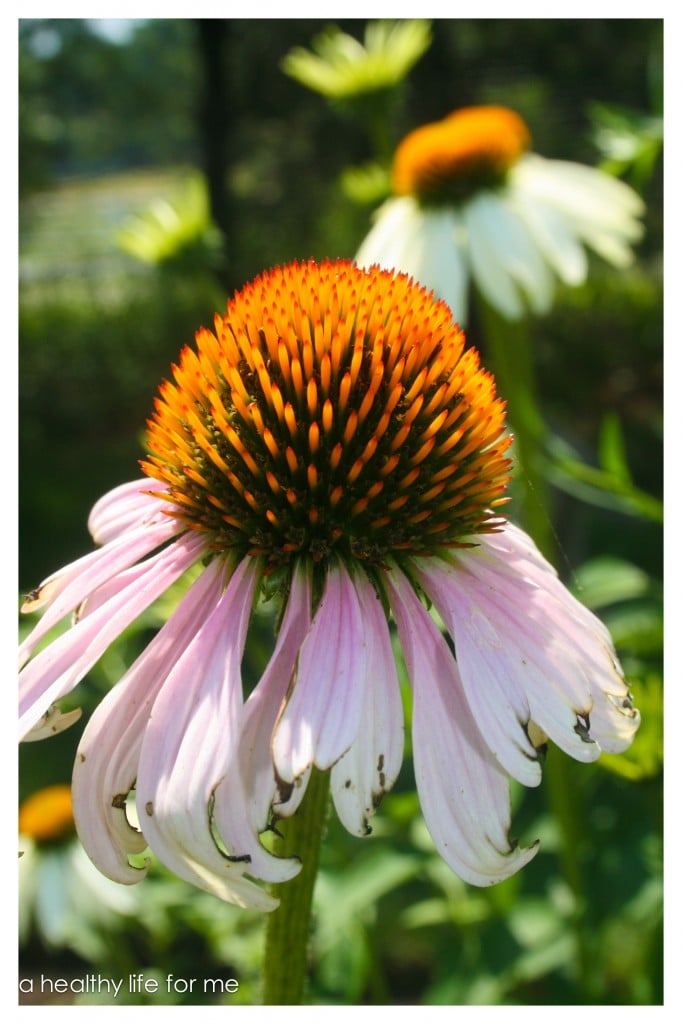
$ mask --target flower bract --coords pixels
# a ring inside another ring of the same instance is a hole
[[[359,837],[368,834],[372,817],[401,770],[405,721],[391,634],[396,630],[413,693],[412,742],[416,782],[427,826],[442,857],[465,881],[493,885],[532,859],[537,845],[520,846],[510,835],[510,778],[532,787],[541,781],[541,750],[548,739],[581,762],[627,748],[639,723],[607,630],[568,591],[528,537],[501,515],[510,468],[503,401],[444,304],[407,276],[341,262],[294,264],[265,273],[234,296],[211,330],[201,329],[162,384],[149,422],[144,474],[106,494],[93,508],[88,527],[99,548],[49,577],[26,601],[25,610],[43,609],[42,617],[21,647],[21,735],[46,735],[55,702],[75,687],[112,641],[159,596],[192,569],[192,580],[171,616],[89,719],[78,748],[73,779],[74,816],[81,840],[96,865],[111,878],[131,884],[145,873],[132,858],[148,847],[179,876],[228,901],[267,910],[277,903],[257,882],[284,882],[300,870],[297,860],[273,857],[260,837],[301,804],[312,767],[330,771],[332,799],[342,823]],[[244,693],[242,663],[254,607],[263,596],[278,603],[279,617],[273,652],[253,690]],[[72,627],[50,641],[51,628],[71,613]]]

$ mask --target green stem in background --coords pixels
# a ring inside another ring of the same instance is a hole
[[[509,423],[514,436],[514,451],[518,467],[516,482],[520,489],[526,528],[547,558],[552,560],[554,543],[549,510],[549,494],[542,468],[542,449],[548,432],[537,402],[532,348],[525,322],[508,322],[482,300],[476,306],[490,369],[495,373],[499,395],[507,401]]]
[[[301,871],[294,879],[271,887],[271,892],[280,899],[279,908],[267,916],[263,972],[263,1001],[265,1005],[302,1005],[308,962],[308,953],[313,892],[318,868],[320,847],[326,823],[329,787],[329,773],[312,769],[305,797],[295,816],[280,821],[277,826],[278,835],[273,842],[272,853],[282,857],[298,856],[302,863]]]
[[[536,385],[532,348],[526,324],[522,322],[508,322],[481,300],[477,308],[483,343],[488,357],[487,361],[497,380],[498,392],[507,402],[508,420],[515,439],[514,449],[517,465],[516,482],[520,489],[526,528],[544,555],[552,562],[554,555],[554,535],[551,522],[549,491],[543,471],[543,449],[548,433],[536,397]],[[573,921],[581,980],[585,992],[589,986],[589,949],[584,914],[585,910],[584,889],[578,855],[581,837],[581,829],[576,788],[568,770],[570,764],[561,751],[552,749],[548,755],[544,770],[551,808],[561,832],[560,862],[563,876],[573,895],[574,905]]]
[[[543,771],[544,782],[548,790],[550,807],[559,824],[561,832],[561,843],[559,858],[564,879],[571,891],[574,902],[572,921],[574,928],[581,983],[585,996],[589,996],[591,985],[591,960],[589,948],[589,937],[585,912],[584,886],[578,856],[581,833],[580,819],[575,782],[571,777],[571,765],[566,755],[556,747],[548,752]]]

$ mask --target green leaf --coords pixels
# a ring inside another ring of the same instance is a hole
[[[389,195],[391,190],[390,172],[378,162],[370,162],[361,166],[348,167],[342,172],[340,184],[343,191],[349,199],[361,205],[377,205]]]
[[[660,654],[663,646],[663,625],[661,608],[649,601],[647,602],[631,602],[613,609],[602,616],[610,632],[617,649],[639,657]]]
[[[599,457],[602,468],[608,473],[628,487],[632,487],[632,480],[627,460],[624,440],[620,420],[616,414],[611,413],[604,416],[599,441]]]
[[[590,107],[589,112],[593,125],[592,140],[605,158],[601,168],[615,175],[632,174],[633,181],[640,189],[644,186],[652,172],[663,146],[663,116],[643,114],[625,107],[594,102]]]
[[[339,874],[321,870],[315,892],[315,903],[319,917],[318,923],[317,948],[323,950],[332,945],[337,934],[368,913],[373,914],[379,898],[417,874],[422,865],[422,858],[396,853],[384,847],[376,847],[366,856],[360,857],[351,867]]]
[[[640,597],[646,593],[650,584],[649,576],[638,567],[624,560],[611,557],[600,557],[581,566],[576,574],[578,585],[574,589],[581,602],[589,608],[594,610],[620,602]]]
[[[547,460],[545,471],[548,481],[559,489],[590,504],[662,523],[663,519],[663,505],[658,499],[642,491],[623,479],[620,474],[585,464],[566,442],[553,435],[547,438],[545,449]],[[609,457],[615,457],[612,449]]]

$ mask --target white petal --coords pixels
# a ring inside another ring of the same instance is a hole
[[[385,269],[414,274],[413,269],[406,268],[405,264],[410,261],[412,245],[422,229],[423,217],[418,203],[411,197],[400,197],[388,200],[376,213],[373,226],[356,253],[355,260],[358,266],[365,268],[377,264]]]
[[[506,318],[512,320],[518,320],[523,316],[524,308],[518,289],[498,250],[495,224],[490,222],[494,217],[494,211],[487,202],[487,196],[480,195],[464,206],[463,215],[469,238],[469,254],[472,276],[477,287],[492,306]]]
[[[468,263],[468,246],[465,229],[458,214],[453,210],[440,211],[425,210],[423,214],[423,230],[417,244],[415,238],[413,261],[415,269],[409,271],[421,284],[434,291],[436,297],[446,302],[452,312],[453,320],[460,325],[466,324],[468,313],[469,270]]]
[[[148,844],[144,836],[129,823],[126,813],[126,799],[133,787],[138,773],[139,752],[154,701],[170,672],[218,600],[222,589],[223,566],[216,559],[191,587],[171,616],[120,681],[105,697],[93,713],[83,733],[75,761],[72,789],[74,817],[81,842],[100,871],[116,881],[129,884],[139,881],[146,871],[130,866],[129,854],[142,852]]]
[[[469,278],[465,231],[457,213],[450,209],[436,210],[422,209],[416,199],[408,196],[389,200],[379,210],[372,228],[357,252],[355,260],[359,266],[367,268],[375,264],[384,268],[408,274],[447,303],[456,322],[463,324],[467,319]]]
[[[491,885],[504,879],[524,866],[537,853],[537,843],[522,849],[509,841],[510,801],[508,779],[490,753],[464,696],[456,663],[443,637],[402,574],[394,569],[385,576],[414,695],[413,716],[413,739],[415,774],[425,821],[440,854],[459,876],[474,885]]]
[[[485,192],[475,197],[464,207],[463,215],[468,231],[472,272],[477,285],[493,306],[509,319],[518,319],[523,315],[524,297],[536,314],[544,314],[550,309],[554,294],[554,285],[552,275],[528,228],[504,194]]]
[[[368,670],[361,717],[362,724],[354,744],[331,769],[331,790],[338,816],[348,830],[359,835],[366,835],[370,830],[368,823],[385,792],[391,789],[398,775],[402,761],[404,737],[402,702],[386,615],[376,592],[363,573],[358,572],[355,583],[364,621],[368,648]]]
[[[559,208],[596,218],[603,224],[620,228],[627,224],[634,237],[638,237],[642,230],[635,221],[645,213],[645,205],[637,193],[629,186],[613,176],[598,169],[574,162],[542,158],[536,154],[527,154],[516,166],[513,173],[528,185],[532,184],[534,191],[551,199]]]
[[[83,618],[36,655],[20,673],[20,736],[32,728],[50,706],[76,686],[113,640],[147,607],[196,561],[205,546],[204,538],[184,535],[165,549],[146,559],[144,579],[136,567],[129,585],[96,610],[93,614]]]
[[[580,243],[570,221],[550,206],[518,187],[509,195],[519,215],[523,220],[540,250],[551,267],[565,284],[576,286],[580,284],[586,279],[588,266],[584,248]]]
[[[631,245],[641,237],[643,229],[639,219],[644,211],[644,205],[638,195],[626,184],[596,169],[565,161],[546,160],[536,155],[527,155],[514,169],[514,182],[530,196],[538,198],[544,205],[552,207],[569,221],[573,233],[607,260],[618,266],[626,266],[633,258]]]
[[[329,569],[323,595],[308,634],[301,648],[296,680],[273,738],[273,756],[278,773],[285,782],[293,783],[313,764],[323,770],[329,768],[351,746],[358,732],[367,668],[367,649],[361,610],[355,587],[346,570],[341,565]]]
[[[237,850],[221,852],[212,829],[211,806],[215,786],[229,769],[237,749],[241,699],[241,662],[257,576],[257,563],[247,558],[235,570],[226,589],[179,658],[155,701],[142,744],[136,787],[137,810],[141,826],[152,850],[172,871],[193,884],[229,902],[264,910],[274,909],[278,902],[243,875],[250,867]]]

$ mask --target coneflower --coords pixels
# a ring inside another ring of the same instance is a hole
[[[149,425],[144,477],[116,488],[95,505],[88,524],[99,549],[49,577],[28,599],[23,610],[46,609],[22,647],[21,732],[48,733],[54,702],[71,690],[124,628],[191,567],[202,567],[171,617],[92,715],[77,752],[73,784],[75,820],[83,844],[102,872],[124,883],[144,875],[128,858],[149,846],[178,875],[231,902],[271,910],[277,903],[254,880],[284,881],[300,870],[297,860],[275,858],[259,840],[274,820],[296,813],[313,767],[330,771],[333,801],[344,826],[361,836],[401,767],[405,724],[388,622],[394,620],[413,691],[412,742],[416,782],[426,823],[443,858],[466,882],[494,884],[526,864],[537,850],[510,839],[509,778],[534,787],[541,779],[540,751],[548,738],[581,762],[627,748],[639,723],[605,626],[568,592],[528,536],[501,516],[510,469],[503,401],[445,305],[409,277],[341,262],[293,264],[264,274],[234,296],[211,330],[201,329],[161,387]],[[254,605],[263,587],[279,595],[281,615],[274,651],[256,687],[244,701],[241,664]],[[74,612],[72,627],[41,649],[40,643],[57,621]],[[126,806],[135,797],[137,823],[131,825]]]

